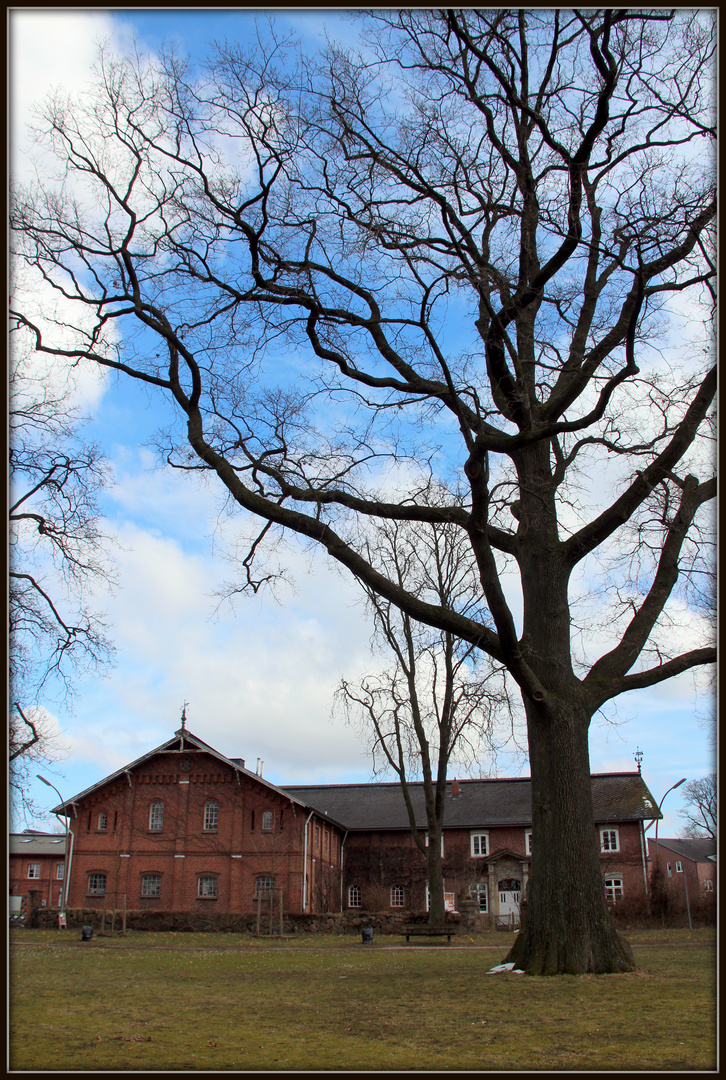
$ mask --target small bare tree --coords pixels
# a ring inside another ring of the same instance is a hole
[[[351,684],[344,678],[337,693],[348,717],[358,721],[363,739],[371,745],[374,770],[393,771],[400,781],[414,842],[426,860],[429,892],[429,923],[441,926],[446,918],[441,850],[449,766],[455,761],[466,772],[474,765],[480,771],[484,762],[515,737],[513,711],[507,691],[504,668],[489,662],[473,644],[416,621],[372,590],[365,590],[376,628],[374,640],[383,656],[392,657],[392,664]],[[384,522],[367,543],[367,556],[388,578],[423,601],[456,610],[469,619],[481,616],[475,563],[470,548],[459,531],[450,526],[435,527],[423,535],[409,523]],[[426,834],[422,835],[411,783],[420,777],[426,817]]]
[[[717,795],[716,774],[711,774],[702,778],[688,782],[683,789],[685,807],[678,812],[685,822],[681,835],[688,838],[701,839],[708,838],[716,840],[717,836]]]

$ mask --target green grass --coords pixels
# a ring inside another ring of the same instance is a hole
[[[10,1002],[10,1065],[13,1070],[411,1070],[629,1070],[702,1070],[715,1068],[715,952],[713,931],[633,932],[639,969],[635,974],[534,979],[525,976],[484,974],[506,953],[511,935],[493,934],[462,938],[459,948],[436,942],[408,948],[399,938],[377,937],[372,946],[362,946],[357,938],[313,936],[274,943],[237,935],[139,934],[80,943],[78,931],[19,931],[11,935]]]

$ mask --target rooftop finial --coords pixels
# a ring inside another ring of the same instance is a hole
[[[641,765],[643,758],[643,754],[637,746],[634,757],[638,768],[638,773],[641,774]]]
[[[187,716],[186,715],[186,710],[188,702],[184,701],[183,706],[181,720],[181,730],[185,730]]]

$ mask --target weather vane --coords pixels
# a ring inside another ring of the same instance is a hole
[[[181,729],[185,731],[186,719],[187,719],[186,712],[186,708],[189,703],[185,701],[183,705],[181,720]]]
[[[636,751],[634,756],[638,769],[639,775],[641,772],[641,764],[643,759],[643,755],[642,751],[640,751],[639,747],[636,747]]]

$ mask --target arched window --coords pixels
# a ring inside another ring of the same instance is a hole
[[[205,803],[204,814],[204,830],[217,830],[218,826],[218,804],[214,799]]]
[[[361,890],[359,886],[355,885],[350,885],[348,891],[348,906],[352,908],[361,908]]]
[[[262,831],[269,831],[273,829],[273,824],[274,820],[273,816],[273,812],[268,810],[263,812],[262,819]]]
[[[392,886],[390,890],[390,906],[393,908],[403,908],[405,905],[405,892],[403,886]]]
[[[163,823],[163,802],[159,800],[156,800],[151,803],[149,818],[149,830],[161,830]]]
[[[99,831],[106,831],[107,827],[107,814],[104,810],[98,813],[98,821],[97,826]]]

